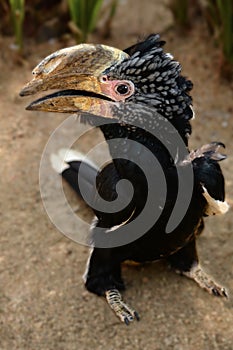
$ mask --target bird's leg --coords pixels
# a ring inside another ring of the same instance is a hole
[[[123,301],[119,290],[124,290],[124,285],[123,281],[121,277],[121,265],[116,255],[116,251],[113,247],[112,249],[104,248],[95,248],[92,252],[88,263],[87,270],[85,277],[85,285],[88,290],[100,296],[104,296],[112,310],[115,312],[116,316],[120,318],[121,321],[128,325],[128,324],[135,319],[139,321],[139,317],[137,313]]]
[[[115,313],[117,317],[119,317],[121,321],[125,323],[126,325],[130,324],[128,323],[134,320],[134,319],[139,320],[139,316],[137,312],[126,304],[122,299],[120,292],[116,289],[110,289],[112,290],[107,290],[105,293],[107,302],[111,308]]]
[[[199,263],[196,248],[196,244],[195,239],[190,242],[184,247],[180,249],[180,250],[169,257],[168,260],[173,268],[179,273],[185,276],[194,280],[199,286],[207,291],[211,294],[217,296],[222,296],[227,297],[227,293],[225,288],[216,283],[202,268]]]
[[[182,272],[182,274],[192,279],[202,288],[206,290],[211,294],[215,295],[216,296],[221,296],[228,297],[227,293],[225,288],[218,284],[206,273],[203,270],[200,265],[195,265],[189,270],[191,271],[186,271]]]
[[[100,296],[104,296],[106,291],[112,289],[125,290],[124,283],[121,277],[121,264],[117,259],[115,255],[115,250],[110,248],[94,248],[89,258],[85,275],[84,274],[85,285],[88,290]]]

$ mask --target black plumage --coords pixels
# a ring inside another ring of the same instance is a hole
[[[91,254],[85,276],[85,285],[88,290],[100,296],[105,296],[109,304],[122,321],[128,323],[138,317],[137,313],[122,301],[119,291],[125,288],[121,273],[121,263],[127,259],[139,262],[152,261],[164,258],[179,272],[195,280],[201,287],[218,296],[226,296],[226,291],[212,280],[200,267],[196,247],[196,239],[204,227],[203,217],[211,214],[224,213],[227,209],[227,205],[224,201],[224,179],[218,162],[225,158],[218,150],[222,144],[217,142],[206,145],[196,151],[188,152],[188,139],[191,133],[190,119],[193,117],[192,100],[189,94],[193,84],[180,74],[181,66],[171,55],[164,52],[163,48],[164,42],[160,40],[159,35],[151,35],[143,41],[127,49],[117,61],[107,57],[107,48],[95,47],[93,57],[101,51],[100,61],[104,55],[104,69],[96,75],[101,92],[92,87],[88,90],[85,85],[85,93],[81,88],[74,89],[75,77],[65,79],[61,74],[65,67],[58,68],[57,78],[62,77],[60,84],[55,83],[53,69],[48,74],[44,67],[64,53],[59,52],[52,55],[38,66],[36,73],[42,80],[42,89],[58,87],[61,91],[33,102],[27,109],[72,112],[82,112],[81,121],[97,125],[101,119],[105,118],[105,125],[101,124],[100,128],[109,145],[112,162],[100,171],[85,164],[80,175],[80,161],[73,159],[61,174],[81,196],[79,185],[77,181],[78,172],[82,182],[82,186],[93,204],[93,210],[97,218],[92,229],[92,241],[94,248]],[[158,218],[149,229],[139,237],[123,245],[111,245],[108,237],[118,237],[122,229],[139,217],[143,211],[151,191],[145,173],[142,169],[151,175],[156,185],[152,189],[152,201],[150,209],[152,213],[159,213]],[[179,182],[182,178],[184,187],[186,180],[186,170],[193,173],[192,192],[191,197],[181,221],[170,233],[166,233],[166,227],[175,205],[179,190]],[[111,202],[118,198],[123,204],[129,196],[127,188],[122,187],[121,191],[117,193],[117,185],[121,179],[128,179],[133,186],[134,192],[130,202],[121,210],[115,209],[113,213],[107,213],[98,206],[99,197]],[[159,167],[161,167],[166,181],[167,190],[165,198],[160,190]],[[91,101],[98,100],[98,107],[79,105],[79,97],[85,97]],[[33,93],[40,89],[33,82],[23,90],[22,95]],[[148,149],[156,158],[160,166],[151,166],[151,160],[147,153]],[[185,146],[180,149],[176,141],[179,137]],[[104,110],[99,110],[99,105],[107,106]],[[107,248],[102,246],[105,239]],[[119,141],[111,143],[115,138]],[[180,179],[179,168],[182,174]],[[173,149],[173,154],[168,150]]]

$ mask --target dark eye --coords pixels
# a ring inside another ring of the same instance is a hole
[[[121,95],[126,95],[129,91],[129,86],[125,84],[119,84],[116,88],[116,92]]]

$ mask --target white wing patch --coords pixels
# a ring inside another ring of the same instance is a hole
[[[208,204],[208,206],[206,209],[205,214],[209,216],[211,215],[215,215],[224,214],[228,211],[230,206],[229,205],[226,201],[222,202],[224,201],[217,200],[210,196],[210,195],[207,190],[203,185],[202,187],[204,191],[203,195],[205,198]]]

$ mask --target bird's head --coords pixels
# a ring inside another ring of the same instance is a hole
[[[45,58],[33,71],[34,78],[27,84],[21,92],[21,96],[31,95],[42,91],[55,90],[55,92],[37,99],[28,106],[27,110],[35,110],[57,112],[77,113],[95,117],[113,119],[117,121],[126,116],[130,110],[150,108],[152,120],[156,118],[158,114],[171,121],[177,129],[183,128],[182,133],[191,133],[191,128],[189,122],[193,115],[191,104],[191,98],[188,94],[192,87],[192,83],[180,75],[181,65],[169,54],[164,52],[162,47],[164,42],[160,41],[159,35],[150,35],[147,39],[123,51],[103,45],[84,44],[60,50]]]

